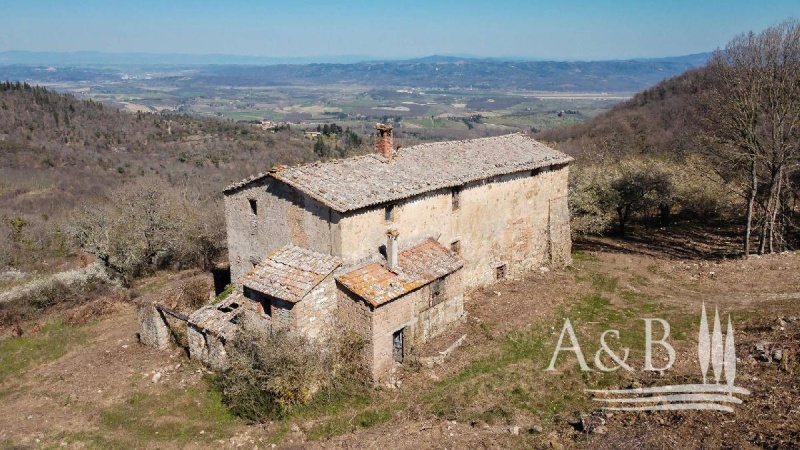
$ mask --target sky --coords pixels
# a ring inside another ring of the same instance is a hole
[[[117,1],[113,0],[37,1],[0,0],[0,51],[17,50],[58,52],[75,51],[219,54],[284,57],[306,57],[352,55],[392,58],[444,55],[588,60],[672,56],[710,51],[723,45],[738,33],[757,31],[792,17],[800,19],[800,0],[782,1],[703,0],[641,1],[571,1],[567,0],[529,1],[495,0],[490,1],[450,0],[336,1],[158,0]]]

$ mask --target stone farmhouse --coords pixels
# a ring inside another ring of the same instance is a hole
[[[522,134],[457,141],[422,144],[406,148],[394,147],[391,127],[379,124],[375,154],[291,167],[278,167],[230,186],[224,190],[230,268],[236,291],[222,303],[204,307],[187,317],[191,355],[219,368],[225,364],[225,345],[245,317],[273,330],[292,330],[322,341],[345,328],[359,333],[367,343],[364,357],[377,381],[385,379],[415,346],[436,336],[464,317],[464,295],[473,288],[516,276],[544,265],[563,267],[569,263],[571,247],[567,198],[569,157]],[[144,314],[142,324],[159,322]],[[143,338],[156,333],[152,324]]]

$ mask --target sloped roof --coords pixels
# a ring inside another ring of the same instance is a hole
[[[242,284],[247,287],[271,296],[292,302],[300,301],[307,294],[328,275],[341,264],[341,260],[336,257],[319,253],[290,244],[280,248],[269,255],[252,270],[243,276]]]
[[[395,157],[388,159],[378,154],[372,154],[350,158],[275,169],[266,175],[255,176],[229,186],[224,192],[233,191],[267,175],[292,186],[327,206],[340,212],[350,211],[373,205],[397,200],[439,189],[453,187],[499,175],[512,173],[560,164],[568,163],[574,159],[523,134],[511,134],[503,136],[456,141],[429,143],[399,149]]]
[[[395,299],[457,270],[463,266],[463,260],[433,239],[428,239],[419,244],[399,252],[397,273],[388,270],[383,264],[377,263],[368,264],[336,277],[337,281],[350,291],[376,307]]]

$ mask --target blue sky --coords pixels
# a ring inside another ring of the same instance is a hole
[[[767,2],[734,0],[612,1],[517,1],[505,0],[483,1],[375,1],[249,1],[245,0],[191,1],[178,0],[98,1],[5,1],[0,1],[0,50],[134,52],[254,55],[259,56],[310,56],[359,55],[383,57],[405,57],[442,54],[559,59],[597,59],[672,56],[713,50],[740,32],[761,29],[791,17],[800,18],[800,0]]]

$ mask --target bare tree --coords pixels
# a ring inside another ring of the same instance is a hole
[[[148,179],[120,187],[111,193],[110,201],[96,206],[86,206],[73,222],[73,234],[83,249],[96,255],[111,273],[119,276],[127,283],[131,278],[165,267],[198,267],[207,268],[222,249],[224,242],[224,229],[220,215],[215,213],[218,206],[202,198],[195,198],[158,179]]]
[[[713,152],[723,169],[744,182],[747,202],[746,223],[743,248],[745,256],[751,253],[750,242],[756,216],[756,205],[760,208],[761,215],[758,252],[763,254],[768,243],[771,252],[780,231],[775,227],[780,215],[783,195],[789,175],[797,169],[800,156],[800,21],[788,21],[757,34],[749,33],[736,37],[722,50],[716,51],[709,65],[714,82],[708,94],[707,115],[709,135],[713,142]]]

